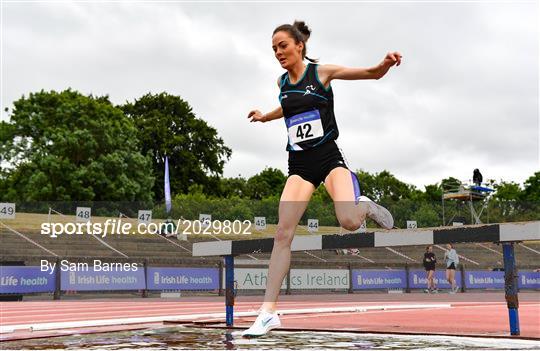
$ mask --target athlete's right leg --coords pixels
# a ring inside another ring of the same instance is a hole
[[[264,335],[271,329],[280,326],[279,318],[275,312],[276,308],[276,304],[283,280],[290,268],[291,249],[291,245],[296,227],[305,210],[315,188],[313,184],[303,179],[297,175],[293,175],[288,178],[280,200],[279,211],[279,219],[269,266],[264,301],[261,308],[261,312],[251,327],[241,334],[245,337],[256,337]]]
[[[271,312],[275,312],[277,300],[283,280],[289,270],[291,253],[291,245],[297,225],[302,216],[315,189],[314,185],[297,175],[293,175],[288,178],[281,197],[279,208],[279,220],[276,233],[274,239],[274,243],[270,261],[264,301],[262,309]]]

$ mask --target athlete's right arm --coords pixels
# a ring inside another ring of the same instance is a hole
[[[258,110],[253,110],[249,112],[248,117],[249,118],[251,118],[250,122],[267,122],[273,120],[278,119],[283,117],[283,111],[281,106],[268,113],[264,114],[263,114]]]

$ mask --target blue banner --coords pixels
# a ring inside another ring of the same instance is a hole
[[[219,272],[217,268],[165,268],[147,268],[147,278],[148,290],[215,290],[219,288]]]
[[[61,271],[61,289],[64,291],[68,290],[83,291],[128,290],[136,290],[145,289],[145,285],[144,268],[141,266],[136,269],[120,271],[111,271],[95,270],[93,266],[83,270],[81,269],[74,271]]]
[[[465,280],[466,288],[471,289],[504,289],[504,271],[465,271]]]
[[[518,288],[523,289],[540,289],[540,272],[526,271],[520,271],[518,277]]]
[[[406,288],[406,272],[403,270],[352,270],[352,285],[354,290],[369,289],[402,289]]]
[[[56,271],[53,271],[51,275],[49,271],[41,271],[41,267],[37,266],[0,266],[0,294],[21,293],[55,292]]]
[[[425,270],[411,270],[409,277],[409,285],[411,289],[427,289],[427,276]],[[437,288],[450,289],[450,285],[446,279],[445,272],[446,271],[441,270],[435,271],[434,278],[434,283]],[[457,286],[461,287],[461,272],[456,270],[455,275],[455,279]]]
[[[165,267],[147,268],[146,286],[143,267],[136,267],[137,270],[104,272],[103,269],[95,270],[92,266],[84,270],[80,269],[76,271],[61,270],[61,287],[62,291],[71,290],[81,291],[132,290],[140,290],[146,287],[150,290],[215,290],[219,288],[219,273],[217,268],[187,268]],[[58,268],[52,271],[43,271],[41,266],[0,266],[0,294],[14,294],[48,292],[54,292]],[[351,275],[353,290],[382,289],[406,289],[406,272],[402,270],[364,270],[354,269]],[[465,284],[467,289],[504,289],[504,271],[465,271]],[[518,275],[518,288],[523,289],[540,289],[540,272],[522,271]],[[426,273],[422,270],[411,270],[409,278],[410,289],[425,289],[427,285]],[[446,289],[450,287],[445,277],[445,272],[441,270],[435,272],[435,283],[438,288]],[[461,287],[461,271],[456,271],[456,284]]]

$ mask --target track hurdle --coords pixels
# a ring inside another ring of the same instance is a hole
[[[363,233],[324,235],[313,235],[295,236],[291,245],[291,251],[328,250],[359,248],[428,245],[454,243],[475,243],[490,242],[502,244],[505,270],[505,297],[509,313],[510,335],[520,335],[518,307],[519,309],[517,274],[514,251],[514,244],[518,242],[540,240],[540,220],[532,222],[522,222],[435,228],[377,231]],[[233,326],[234,292],[234,257],[239,255],[271,252],[273,247],[273,238],[250,240],[201,242],[193,244],[193,256],[221,256],[225,257],[226,305],[226,326]]]

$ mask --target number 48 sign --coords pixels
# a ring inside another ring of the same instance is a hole
[[[79,222],[89,222],[91,219],[91,208],[89,207],[77,207],[76,210],[76,221]]]
[[[13,203],[0,203],[0,219],[15,219],[15,204]]]

